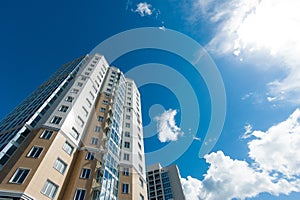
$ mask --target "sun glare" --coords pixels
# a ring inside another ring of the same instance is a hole
[[[253,12],[247,15],[237,31],[238,39],[239,44],[241,49],[262,50],[268,50],[271,55],[276,55],[278,51],[292,46],[299,48],[300,44],[299,36],[300,34],[300,1],[296,0],[284,1],[286,0],[262,0]]]

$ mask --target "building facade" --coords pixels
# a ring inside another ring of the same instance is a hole
[[[151,200],[185,200],[185,196],[184,195],[183,190],[180,179],[181,179],[180,173],[178,168],[177,165],[172,165],[164,168],[159,164],[155,164],[147,167],[147,177],[148,199]]]
[[[143,140],[143,133],[141,113],[141,106],[140,95],[136,86],[133,81],[134,80],[127,79],[126,86],[125,104],[124,115],[123,128],[122,149],[120,167],[120,186],[119,195],[120,199],[124,200],[128,200],[132,199],[137,200],[142,200],[147,199],[147,186],[146,181],[144,149]]]
[[[114,67],[110,67],[102,55],[96,54],[91,56],[86,55],[64,65],[0,123],[0,199],[72,199],[76,200],[91,199],[97,200],[137,199],[137,196],[147,198],[146,186],[142,187],[135,184],[136,179],[145,181],[145,169],[143,135],[141,124],[141,107],[139,93],[133,81],[126,78],[120,70]],[[125,167],[130,171],[137,170],[124,179],[122,175]],[[138,152],[141,159],[137,161],[134,152]],[[137,166],[141,167],[139,172]]]

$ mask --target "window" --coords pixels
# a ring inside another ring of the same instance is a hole
[[[138,155],[141,162],[142,160],[142,156],[140,152],[138,152]]]
[[[42,115],[44,115],[50,107],[48,104],[47,104],[41,112]]]
[[[102,103],[106,105],[108,104],[108,101],[107,100],[103,100],[103,102]]]
[[[28,169],[18,168],[14,174],[9,182],[11,183],[22,184],[29,173],[30,170]]]
[[[71,90],[71,93],[77,94],[79,91],[79,90],[74,88],[74,89]]]
[[[163,192],[168,193],[172,193],[172,192],[171,188],[167,188],[163,190],[165,191]]]
[[[103,174],[102,170],[98,168],[96,172],[95,177],[97,183],[102,183],[102,180]]]
[[[82,105],[83,112],[84,110],[84,115],[87,116],[88,114],[88,110],[83,106]]]
[[[139,165],[139,170],[143,175],[143,169],[141,165]]]
[[[100,85],[96,79],[95,82],[98,88]]]
[[[58,159],[55,161],[54,168],[62,174],[64,174],[65,171],[67,167],[67,164],[62,161],[61,159]]]
[[[35,146],[34,145],[28,154],[27,157],[36,158],[38,158],[40,155],[43,149],[42,147]]]
[[[94,160],[94,153],[88,152],[87,153],[85,159],[88,160]]]
[[[93,88],[95,93],[97,93],[97,89],[93,84],[92,86]]]
[[[95,126],[94,131],[97,132],[101,132],[101,127],[99,126]]]
[[[130,120],[130,115],[126,115],[126,119]]]
[[[140,200],[144,200],[144,197],[141,193],[140,196]]]
[[[87,179],[89,179],[91,171],[91,169],[86,168],[82,168],[82,169],[81,173],[80,178]]]
[[[93,92],[89,92],[90,95],[92,100],[94,100],[95,96],[91,93]]]
[[[104,117],[102,116],[98,116],[98,120],[99,122],[103,122],[104,121]]]
[[[130,132],[126,131],[125,133],[125,137],[130,137]]]
[[[138,146],[141,151],[141,145],[138,141]]]
[[[84,200],[85,198],[86,190],[82,189],[77,189],[74,197],[74,200]]]
[[[129,193],[129,184],[125,183],[122,183],[122,193],[127,194]]]
[[[74,147],[72,146],[67,142],[65,142],[63,146],[63,150],[69,154],[70,155],[73,153]]]
[[[49,140],[51,137],[53,133],[53,131],[48,130],[44,130],[41,135],[40,138]]]
[[[142,178],[140,176],[139,181],[140,185],[143,189],[144,185],[144,182]]]
[[[171,187],[170,184],[171,183],[165,183],[163,184],[164,188],[169,187]]]
[[[79,116],[78,115],[78,119],[79,121],[78,123],[82,128],[84,124],[84,120]]]
[[[130,123],[127,123],[125,124],[126,128],[130,128]]]
[[[41,193],[42,193],[52,199],[54,198],[58,189],[58,186],[51,181],[49,180],[47,180],[42,189]]]
[[[83,83],[82,82],[78,82],[77,85],[78,87],[82,87]]]
[[[129,154],[125,153],[124,152],[124,156],[123,159],[129,161]]]
[[[84,81],[86,80],[86,77],[81,77],[81,80]]]
[[[97,74],[97,78],[100,82],[101,84],[101,79]]]
[[[105,113],[106,112],[106,108],[101,107],[100,109],[100,113],[101,112]]]
[[[98,138],[92,137],[91,140],[91,144],[96,145],[98,144]]]
[[[129,168],[123,168],[124,172],[123,170],[123,175],[125,176],[129,176],[130,174]]]
[[[71,130],[70,134],[73,138],[78,139],[79,133],[73,126],[72,128],[72,132]]]
[[[54,116],[51,121],[51,123],[55,124],[59,124],[61,122],[62,118],[63,117]]]
[[[49,103],[51,106],[55,101],[57,99],[57,95],[56,95],[54,96],[53,96],[51,100],[50,99]]]
[[[141,137],[139,133],[138,135],[138,139],[141,140]]]
[[[74,98],[70,96],[68,96],[65,100],[68,102],[72,102]]]
[[[60,112],[67,112],[67,111],[69,107],[64,105],[62,105],[59,109]]]
[[[128,142],[124,142],[124,147],[126,148],[130,148],[130,143]]]
[[[89,68],[86,70],[91,71],[92,71],[92,68]],[[93,67],[96,65],[91,65]]]
[[[89,108],[90,106],[91,108],[92,104],[88,98],[86,98],[86,100],[88,104]]]

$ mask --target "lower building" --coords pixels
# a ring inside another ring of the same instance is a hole
[[[183,190],[180,179],[181,179],[180,173],[178,168],[177,165],[173,165],[163,168],[159,163],[157,164],[151,165],[147,167],[147,177],[148,199],[151,200],[185,200],[185,196],[184,195]]]

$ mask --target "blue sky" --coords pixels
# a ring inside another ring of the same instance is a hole
[[[126,0],[122,1],[58,1],[44,2],[32,0],[28,1],[2,1],[0,8],[0,54],[2,75],[0,80],[1,98],[0,118],[4,118],[7,114],[63,64],[75,58],[90,52],[101,42],[121,32],[136,28],[153,27],[162,32],[173,30],[193,39],[202,46],[212,58],[222,78],[226,94],[226,116],[220,137],[216,139],[216,146],[203,158],[198,158],[199,149],[206,143],[204,139],[210,123],[212,102],[209,89],[205,82],[205,78],[198,74],[192,64],[172,53],[158,49],[142,49],[122,55],[112,63],[126,72],[145,73],[149,68],[153,77],[152,83],[140,86],[142,97],[146,153],[161,152],[164,147],[186,144],[183,141],[191,141],[186,151],[182,151],[179,159],[173,159],[170,163],[176,163],[179,167],[185,192],[189,199],[300,199],[300,181],[300,156],[298,150],[300,143],[300,113],[298,109],[300,102],[300,42],[299,38],[300,32],[300,3],[296,0],[285,1],[281,0],[229,0],[217,2],[211,0],[147,1]],[[189,94],[187,89],[192,89],[196,99],[188,96],[183,100],[178,97],[180,92]],[[170,82],[164,84],[156,79],[160,73],[171,74],[165,78]],[[178,48],[186,46],[185,41],[179,40],[174,46]],[[138,35],[138,39],[147,39],[146,35]],[[183,81],[173,78],[179,74]],[[164,161],[164,154],[156,159]],[[195,118],[198,108],[200,118]],[[186,100],[190,105],[182,107]],[[185,86],[183,82],[189,83],[191,87]],[[192,122],[185,127],[185,121]]]

